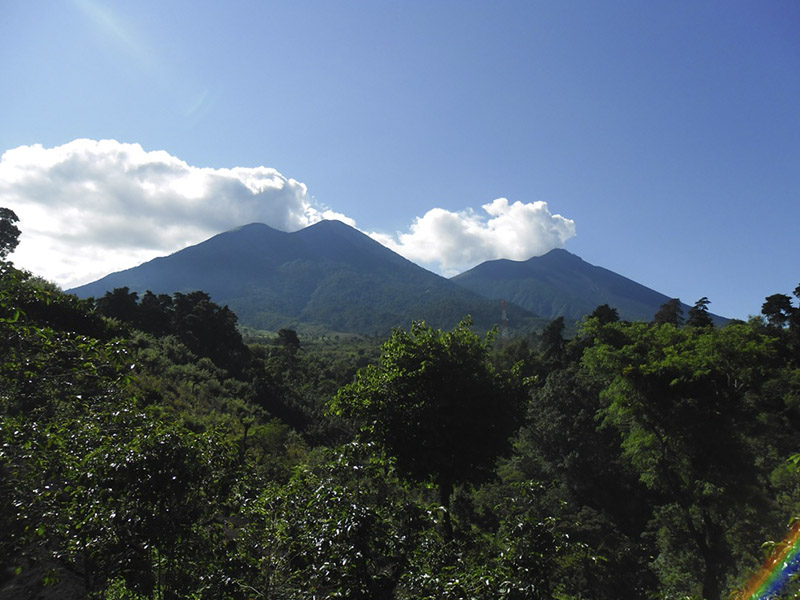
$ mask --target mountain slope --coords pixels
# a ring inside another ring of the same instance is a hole
[[[338,221],[322,221],[297,232],[285,233],[261,224],[250,224],[218,235],[166,257],[158,258],[131,269],[111,274],[95,282],[69,290],[81,297],[100,296],[117,287],[128,287],[131,291],[163,293],[186,292],[200,289],[209,293],[215,302],[227,305],[236,312],[242,324],[269,330],[285,327],[383,335],[395,327],[408,327],[413,320],[423,319],[435,327],[450,328],[469,313],[480,331],[489,329],[501,320],[499,303],[490,301],[412,263],[358,231]],[[528,312],[512,306],[508,313],[517,327],[529,329],[541,324]]]
[[[599,305],[606,304],[617,309],[621,319],[632,321],[638,320],[649,321],[669,297],[604,268],[592,265],[563,249],[555,249],[542,256],[532,258],[526,261],[496,260],[483,263],[451,279],[454,283],[490,299],[504,299],[546,318],[551,319],[562,316],[569,320],[578,320],[590,313]],[[683,304],[684,314],[688,311],[688,306]]]

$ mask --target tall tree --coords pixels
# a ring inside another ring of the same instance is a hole
[[[653,534],[661,551],[655,562],[664,586],[676,594],[699,595],[708,600],[718,600],[722,595],[725,578],[735,570],[735,550],[746,536],[753,545],[766,520],[765,482],[758,477],[756,466],[759,459],[745,437],[754,418],[748,399],[766,379],[765,369],[773,354],[771,341],[748,324],[742,323],[719,329],[676,328],[670,325],[650,326],[645,324],[617,325],[628,340],[621,348],[599,344],[586,351],[585,362],[592,370],[613,378],[604,393],[608,403],[602,412],[606,423],[621,432],[623,455],[638,472],[642,482],[660,499],[654,507]]]
[[[396,458],[398,470],[409,478],[422,482],[431,481],[438,485],[441,504],[447,508],[455,484],[462,482],[479,482],[490,475],[497,456],[509,448],[511,434],[518,426],[524,403],[524,393],[518,381],[506,374],[496,372],[488,358],[488,341],[482,341],[470,328],[470,321],[466,320],[450,332],[435,330],[420,322],[413,323],[410,332],[396,330],[383,347],[380,365],[371,365],[360,371],[355,381],[340,390],[332,404],[333,412],[361,420],[364,437],[377,442]],[[449,530],[449,521],[446,516],[445,530]]]
[[[194,291],[187,294],[177,293],[173,294],[173,328],[179,338],[196,354],[209,357],[216,365],[237,372],[245,366],[250,355],[237,328],[237,315],[226,306],[222,307],[212,301],[207,293],[202,291]]]
[[[285,350],[291,359],[295,359],[301,345],[299,338],[295,330],[286,328],[283,328],[278,331],[278,342]]]
[[[762,305],[762,313],[766,318],[770,325],[777,327],[785,327],[797,309],[793,307],[791,299],[788,295],[782,294],[774,294],[767,297]]]
[[[164,294],[157,295],[148,290],[142,297],[139,304],[137,324],[140,329],[158,336],[163,335],[167,335],[170,331],[172,318],[174,310],[171,296]]]
[[[15,224],[19,219],[12,209],[0,207],[0,259],[4,259],[18,246],[20,231]]]
[[[709,313],[708,308],[710,301],[706,296],[698,300],[693,307],[689,309],[688,316],[687,325],[693,327],[708,327],[713,326],[713,321]]]
[[[681,306],[680,299],[676,298],[672,298],[663,304],[653,318],[653,323],[658,325],[668,323],[678,327],[682,325],[684,321],[683,314],[683,310]]]
[[[548,367],[553,368],[562,366],[566,343],[563,336],[565,328],[564,316],[560,316],[548,324],[543,331],[539,346],[545,363]]]
[[[596,318],[601,326],[602,325],[619,321],[619,315],[617,309],[610,307],[607,303],[598,306],[587,318]]]
[[[120,287],[108,292],[96,301],[97,308],[103,315],[121,320],[127,323],[133,324],[138,321],[138,293],[134,291],[130,291],[129,287]]]
[[[762,314],[772,329],[772,333],[782,340],[785,351],[792,362],[796,365],[800,365],[800,306],[795,307],[790,296],[783,294],[774,294],[767,297],[762,306]],[[800,284],[794,289],[793,295],[800,300]]]

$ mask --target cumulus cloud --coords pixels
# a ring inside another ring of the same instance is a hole
[[[575,236],[575,221],[551,213],[546,202],[540,201],[529,203],[516,202],[511,203],[505,198],[499,198],[481,207],[488,216],[480,215],[471,210],[453,212],[438,208],[431,209],[423,216],[415,219],[408,233],[400,233],[394,236],[372,234],[373,238],[414,262],[426,266],[447,276],[455,275],[487,260],[503,258],[515,260],[523,260],[543,254],[554,248],[561,248],[567,240]]]
[[[262,222],[284,231],[298,230],[322,219],[338,219],[354,226],[354,221],[315,203],[304,184],[267,167],[219,169],[194,167],[164,151],[146,151],[138,144],[81,139],[51,149],[40,145],[22,146],[5,152],[0,159],[0,205],[13,209],[20,219],[21,242],[12,257],[15,263],[66,287],[77,285],[201,241],[218,233],[250,222]]]
[[[10,258],[19,266],[69,288],[200,242],[216,234],[252,222],[261,222],[283,231],[296,231],[323,219],[338,219],[354,227],[356,221],[315,202],[304,184],[265,166],[219,169],[194,167],[164,151],[146,151],[138,144],[81,139],[53,148],[31,145],[8,150],[0,158],[0,205],[13,209],[20,219],[21,242]],[[520,203],[501,198],[484,205],[480,214],[470,210],[453,212],[436,207],[413,221],[408,231],[393,235],[365,232],[410,260],[448,277],[487,260],[502,258],[523,260],[561,246],[576,233],[574,221],[550,213],[547,202]]]

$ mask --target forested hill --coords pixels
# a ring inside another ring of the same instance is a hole
[[[592,265],[575,255],[563,249],[555,249],[544,255],[524,261],[498,260],[485,262],[451,279],[454,283],[490,299],[504,299],[548,319],[553,319],[562,316],[568,320],[579,320],[590,313],[599,305],[606,304],[615,309],[623,320],[634,321],[649,321],[670,298],[663,294],[602,267]],[[721,325],[727,320],[712,314],[714,321]],[[689,305],[682,304],[683,313],[688,313]]]
[[[485,331],[500,323],[502,315],[499,302],[490,301],[412,263],[353,228],[338,221],[323,221],[293,233],[282,232],[261,224],[251,224],[217,235],[204,242],[131,269],[111,274],[95,282],[70,290],[80,297],[102,297],[106,292],[123,287],[140,294],[148,290],[160,295],[201,290],[207,292],[215,302],[230,306],[244,325],[274,331],[286,326],[302,331],[333,331],[369,334],[385,334],[395,327],[408,327],[412,321],[421,319],[437,327],[451,328],[467,313],[473,317],[477,329]],[[521,332],[542,326],[533,314],[512,305],[508,310],[510,322]]]

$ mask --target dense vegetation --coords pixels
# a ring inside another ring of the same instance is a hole
[[[0,507],[2,598],[216,598],[511,599],[728,598],[762,562],[765,542],[779,542],[800,506],[800,309],[789,295],[767,297],[761,317],[716,328],[707,317],[707,299],[699,300],[684,322],[680,304],[667,305],[652,322],[621,322],[611,307],[598,307],[572,339],[564,339],[564,320],[558,318],[539,334],[507,340],[479,337],[466,322],[448,332],[417,323],[382,342],[368,338],[304,339],[291,330],[242,338],[234,314],[199,292],[168,296],[117,290],[95,301],[78,299],[4,261],[17,235],[3,231],[0,271]]]

